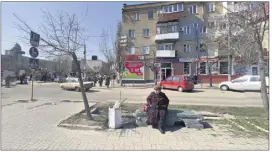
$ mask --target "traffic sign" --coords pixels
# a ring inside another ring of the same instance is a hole
[[[37,48],[35,47],[31,47],[29,51],[29,54],[32,55],[30,56],[34,58],[38,57],[39,53]]]
[[[32,46],[37,47],[39,46],[40,36],[40,35],[32,31],[31,30],[30,38],[30,42]]]
[[[31,58],[29,58],[29,65],[31,69],[35,69],[39,68],[39,59]]]

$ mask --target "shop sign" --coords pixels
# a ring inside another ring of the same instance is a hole
[[[123,73],[123,76],[125,80],[144,80],[144,62],[131,61],[127,61],[125,64],[125,69]]]

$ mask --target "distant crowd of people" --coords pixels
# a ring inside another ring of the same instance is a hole
[[[92,77],[94,78],[89,78],[88,81],[94,81],[94,85],[95,87],[97,82],[98,82],[100,87],[104,86],[103,85],[104,80],[105,81],[105,85],[108,89],[110,85],[110,81],[112,80],[115,80],[116,79],[116,75],[114,74],[111,75],[107,75],[101,76],[102,75],[96,76]]]

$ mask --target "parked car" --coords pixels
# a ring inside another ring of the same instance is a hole
[[[260,91],[261,87],[261,85],[260,76],[254,75],[246,75],[235,79],[231,81],[228,81],[222,82],[219,84],[219,88],[224,91],[230,90],[247,91]],[[270,78],[266,77],[266,86],[269,92],[269,79]]]
[[[193,91],[194,87],[193,81],[191,76],[183,75],[174,75],[176,76],[171,76],[167,78],[166,79],[166,80],[160,82],[160,86],[163,88],[172,89],[176,89],[181,92],[186,91],[190,92]]]
[[[82,91],[81,90],[80,84],[78,78],[76,78],[69,77],[65,79],[67,80],[66,81],[65,83],[61,83],[60,86],[63,90],[74,90],[78,92]],[[94,82],[90,81],[88,82],[83,82],[83,86],[85,90],[86,91],[90,90],[90,87],[91,89],[94,85]]]

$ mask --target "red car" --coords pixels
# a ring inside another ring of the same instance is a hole
[[[193,81],[191,76],[183,75],[174,75],[176,76],[167,77],[166,80],[160,82],[161,87],[163,88],[172,89],[176,89],[181,92],[186,91],[190,92],[193,91],[194,87]]]

